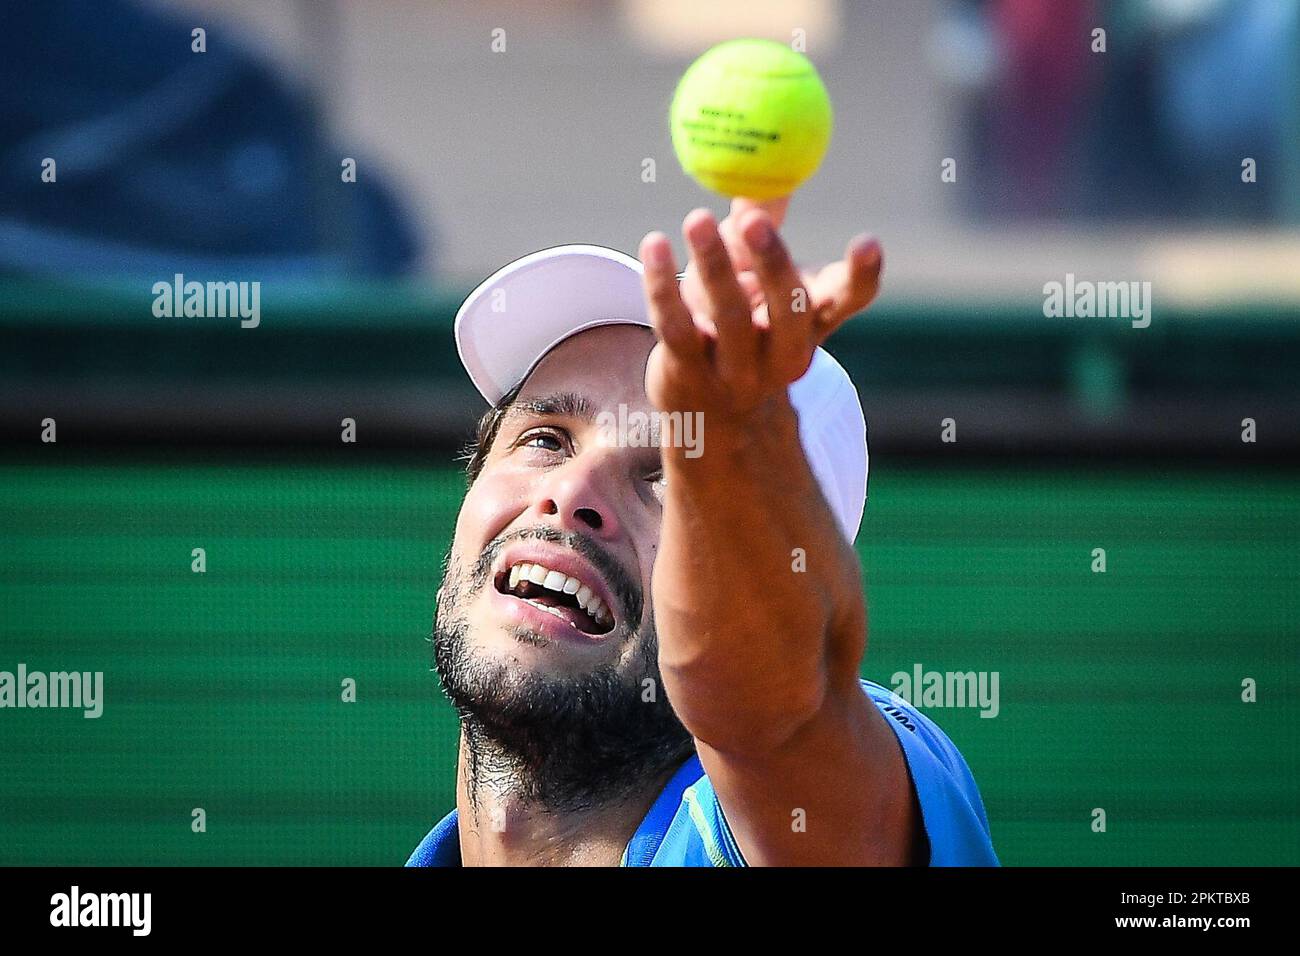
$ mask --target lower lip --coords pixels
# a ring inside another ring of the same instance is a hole
[[[601,634],[589,634],[524,599],[502,593],[493,588],[491,592],[499,605],[501,612],[510,624],[521,625],[550,639],[574,641],[587,644],[599,643],[605,640],[612,631]]]

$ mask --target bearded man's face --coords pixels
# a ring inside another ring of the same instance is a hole
[[[460,511],[439,594],[434,631],[435,663],[444,688],[461,716],[471,757],[488,763],[475,769],[482,780],[554,809],[573,809],[618,801],[639,793],[692,752],[693,740],[671,711],[660,682],[650,585],[662,516],[663,486],[657,442],[613,441],[601,424],[652,412],[644,388],[644,370],[654,336],[647,328],[608,325],[575,335],[547,354],[498,416]]]

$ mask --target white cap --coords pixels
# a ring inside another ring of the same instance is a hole
[[[643,292],[641,263],[635,258],[603,246],[576,244],[554,247],[531,253],[499,269],[472,291],[460,308],[455,319],[455,334],[459,355],[475,387],[493,405],[525,378],[550,350],[578,332],[605,325],[627,324],[651,327]],[[846,371],[828,352],[818,347],[806,373],[789,387],[790,400],[798,416],[801,443],[820,488],[849,542],[855,538],[863,512],[867,486],[868,456],[865,419],[858,395]]]

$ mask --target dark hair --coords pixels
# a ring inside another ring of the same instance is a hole
[[[517,399],[523,385],[521,381],[504,394],[490,409],[483,414],[476,426],[474,437],[467,443],[460,456],[466,463],[466,476],[468,485],[472,485],[481,471],[498,433],[505,414]]]

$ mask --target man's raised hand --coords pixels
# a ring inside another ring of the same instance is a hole
[[[652,232],[643,239],[639,254],[645,268],[644,285],[650,316],[659,341],[651,354],[646,375],[647,396],[660,409],[710,412],[716,424],[743,420],[775,397],[784,397],[786,388],[806,371],[814,351],[840,324],[870,303],[878,291],[882,259],[879,243],[862,234],[849,243],[844,258],[813,274],[796,269],[768,209],[734,207],[722,233],[708,209],[695,209],[684,219],[682,231],[692,258],[686,279],[680,285],[670,243],[664,233]]]

